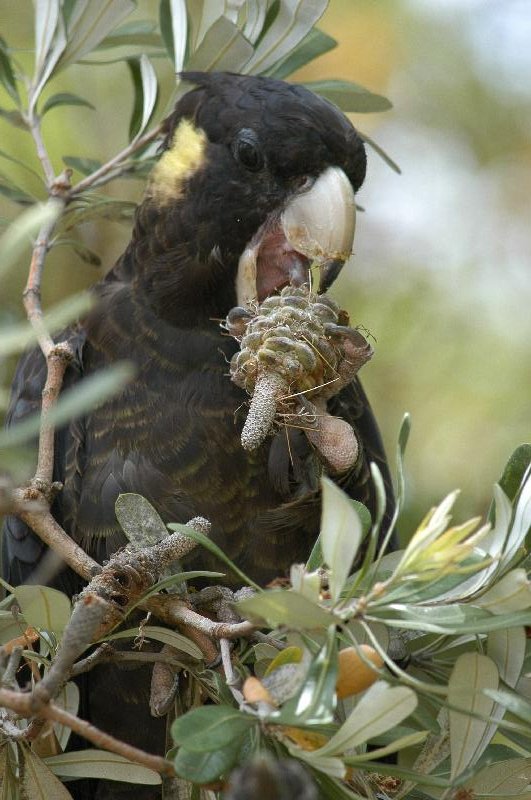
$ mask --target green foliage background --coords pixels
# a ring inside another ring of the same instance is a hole
[[[336,77],[354,80],[393,99],[394,109],[384,114],[352,115],[353,122],[380,142],[402,167],[402,177],[395,174],[370,150],[367,182],[358,199],[367,211],[359,216],[355,259],[339,280],[334,293],[350,311],[353,321],[364,324],[376,338],[374,361],[362,371],[390,452],[403,411],[410,410],[414,424],[407,465],[410,490],[403,528],[410,528],[431,504],[457,485],[464,490],[458,513],[465,515],[486,510],[493,484],[513,447],[529,436],[531,359],[531,321],[527,309],[531,244],[524,224],[529,212],[528,187],[531,167],[528,95],[511,57],[518,62],[518,21],[513,19],[519,3],[507,2],[501,20],[505,42],[493,40],[484,3],[390,0],[333,0],[319,27],[339,39],[340,45],[293,77],[308,80]],[[44,118],[43,131],[57,170],[64,154],[105,160],[126,144],[133,99],[130,73],[124,62],[101,67],[94,81],[94,68],[74,64],[45,93],[69,91],[81,94],[98,109],[57,107]],[[128,225],[99,220],[83,226],[83,243],[101,258],[101,267],[87,264],[65,247],[54,250],[47,264],[43,295],[45,307],[95,281],[120,253],[129,235]],[[1,31],[12,46],[22,48],[19,58],[30,67],[32,2],[0,0]],[[1,291],[1,319],[23,319],[20,296],[26,277],[26,259],[9,273]],[[0,119],[0,147],[38,170],[31,137]],[[30,173],[2,158],[1,172],[43,198],[43,189]],[[129,179],[111,183],[102,190],[116,197],[140,198],[142,181]],[[174,82],[168,59],[153,60],[163,86],[159,107],[164,107]],[[141,0],[131,20],[154,16],[157,4]],[[0,218],[12,219],[19,209],[0,196]],[[0,107],[12,108],[8,95],[0,87]],[[2,384],[8,385],[14,361],[5,366]],[[487,49],[499,59],[484,60]]]

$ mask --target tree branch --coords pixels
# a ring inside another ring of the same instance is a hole
[[[24,694],[16,691],[0,688],[0,705],[15,712],[21,717],[28,718],[36,716],[62,724],[100,748],[108,750],[155,771],[162,775],[173,777],[175,773],[173,766],[169,761],[159,756],[153,755],[131,745],[125,743],[105,733],[93,725],[62,709],[52,703],[44,704],[35,714],[31,693]]]

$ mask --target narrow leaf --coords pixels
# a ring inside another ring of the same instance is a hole
[[[177,774],[189,782],[201,784],[212,782],[222,775],[227,773],[237,761],[242,748],[242,737],[230,740],[225,739],[224,747],[216,750],[200,753],[188,750],[184,747],[180,747],[174,761],[174,767]]]
[[[32,627],[45,629],[59,635],[63,632],[71,617],[71,603],[68,597],[58,590],[43,586],[33,585],[22,585],[15,588],[14,593],[25,620],[28,625]]]
[[[167,528],[158,513],[145,497],[139,494],[131,493],[119,494],[115,504],[115,511],[118,521],[129,541],[139,548],[152,546],[168,536]]]
[[[80,695],[78,687],[73,681],[69,681],[61,689],[55,700],[55,704],[64,709],[71,714],[76,715],[79,709]],[[54,731],[62,750],[65,750],[72,731],[69,727],[60,723],[54,723]],[[55,774],[60,774],[53,770]]]
[[[178,651],[181,651],[198,660],[203,658],[202,652],[196,644],[186,637],[170,629],[157,626],[143,626],[141,630],[137,627],[118,632],[105,637],[102,641],[108,641],[122,639],[142,637],[148,639],[153,639],[169,645]]]
[[[260,593],[252,597],[240,601],[235,605],[242,614],[253,621],[266,621],[271,628],[281,624],[294,629],[311,630],[321,628],[327,628],[336,618],[320,606],[312,602],[302,595],[294,592],[279,589]]]
[[[174,743],[179,746],[185,746],[188,751],[201,752],[213,751],[223,747],[231,740],[240,737],[257,724],[257,718],[229,706],[219,705],[212,705],[197,708],[176,719],[172,725],[171,731]]]
[[[237,27],[225,17],[221,16],[210,28],[198,48],[188,60],[186,64],[186,71],[230,71],[237,72],[241,70],[253,53],[253,47],[244,37]]]
[[[66,778],[90,778],[111,780],[144,785],[159,785],[161,781],[160,775],[153,770],[130,761],[122,756],[106,751],[94,749],[80,750],[46,758],[45,763],[54,774]]]
[[[75,169],[83,175],[88,175],[100,168],[102,166],[102,162],[95,159],[70,156],[67,155],[62,158],[63,162],[68,166]]]
[[[87,311],[93,305],[89,293],[79,293],[58,304],[45,314],[42,321],[44,329],[52,334],[58,331]],[[37,340],[37,333],[30,323],[22,323],[20,324],[0,327],[0,357],[6,357],[22,351]]]
[[[7,46],[3,38],[0,36],[0,82],[4,87],[14,101],[18,104],[19,100],[18,90]]]
[[[531,797],[530,785],[531,781],[531,758],[513,758],[489,765],[476,774],[472,780],[466,782],[462,787],[462,791],[469,790],[474,798],[488,798],[492,800],[499,798],[512,797],[522,800]]]
[[[323,477],[321,481],[322,491],[321,544],[324,560],[330,570],[329,583],[333,602],[337,602],[348,576],[361,541],[362,533],[362,524],[359,516],[347,497],[330,479]]]
[[[156,47],[160,46],[160,37],[156,29],[156,24],[150,20],[138,20],[138,21],[126,23],[115,29],[112,34],[106,37],[95,49],[99,51],[116,47],[127,46]]]
[[[480,597],[475,599],[474,604],[494,614],[503,614],[528,609],[531,605],[531,583],[528,579],[526,569],[519,568],[507,573],[485,593]]]
[[[38,204],[20,214],[4,233],[0,239],[0,250],[2,254],[0,265],[0,279],[7,271],[33,242],[33,238],[37,233],[41,226],[57,219],[61,211],[61,204],[49,202],[45,204]]]
[[[75,7],[68,26],[68,42],[57,65],[57,69],[62,69],[72,63],[78,61],[91,51],[124,19],[135,9],[135,3],[131,0],[100,0],[97,7],[90,3],[78,4],[79,12]]]
[[[35,14],[35,76],[39,75],[41,72],[49,52],[60,16],[60,4],[59,0],[34,0]]]
[[[43,116],[53,108],[61,105],[78,106],[84,106],[94,110],[96,109],[90,102],[79,96],[71,93],[57,93],[48,98],[44,104],[41,111],[41,116]]]
[[[183,67],[187,40],[187,22],[186,3],[182,0],[161,0],[159,10],[160,28],[164,43],[177,73],[181,72]]]
[[[335,637],[335,626],[331,625],[328,630],[325,643],[311,663],[303,684],[298,694],[284,705],[278,720],[282,724],[302,725],[321,724],[327,724],[333,721],[336,704],[336,684],[338,668],[337,651]]]
[[[319,56],[333,49],[337,46],[337,41],[333,38],[320,30],[313,28],[304,38],[297,47],[284,58],[267,71],[268,76],[278,79],[283,79],[302,67]]]
[[[397,174],[401,174],[401,169],[397,164],[385,151],[385,150],[366,134],[358,130],[358,134],[363,141],[371,147],[390,168],[394,170]]]
[[[71,796],[64,785],[60,782],[47,765],[28,747],[23,747],[23,754],[24,752],[22,775],[22,787],[23,796],[29,800],[63,800],[71,800]]]
[[[337,755],[351,749],[391,729],[400,723],[415,710],[417,703],[417,698],[414,692],[406,687],[392,687],[384,681],[377,681],[363,695],[347,719],[325,746],[316,751],[316,755]]]
[[[346,80],[323,80],[321,81],[305,82],[304,85],[313,92],[326,98],[346,112],[368,113],[385,111],[393,107],[387,98],[371,92],[361,85]]]
[[[224,563],[246,583],[254,588],[261,593],[261,588],[243,573],[223,552],[215,543],[202,533],[190,527],[180,523],[169,523],[167,527],[171,530],[176,531],[192,539],[215,555]]]
[[[55,406],[49,413],[47,419],[50,425],[59,426],[70,420],[75,418],[100,405],[120,390],[133,376],[133,368],[127,363],[118,363],[111,367],[105,368],[96,373],[85,378],[73,387],[64,392]],[[40,414],[34,414],[10,429],[0,433],[0,447],[11,447],[27,441],[33,437],[40,429]]]
[[[328,0],[314,0],[310,3],[306,0],[281,0],[276,17],[265,34],[259,41],[253,56],[245,67],[245,72],[249,74],[256,74],[263,73],[294,50],[324,13],[328,4]]]
[[[476,653],[465,653],[458,658],[451,674],[448,686],[448,703],[455,708],[461,708],[463,713],[452,710],[449,711],[451,760],[451,777],[455,778],[477,761],[486,746],[483,737],[490,722],[470,716],[466,712],[490,717],[493,708],[493,701],[483,693],[484,689],[498,689],[498,670],[495,663],[489,657]]]

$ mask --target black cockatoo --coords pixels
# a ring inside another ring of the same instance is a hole
[[[305,560],[318,533],[320,509],[318,481],[308,480],[308,470],[295,470],[293,460],[311,460],[311,448],[302,432],[292,431],[289,449],[284,433],[271,437],[252,454],[241,448],[240,434],[245,414],[246,394],[229,380],[227,363],[239,345],[218,326],[230,309],[254,296],[261,299],[290,283],[308,282],[309,259],[291,245],[283,228],[284,212],[302,196],[335,222],[327,234],[331,256],[321,264],[320,286],[326,290],[342,267],[336,255],[352,251],[354,195],[365,179],[366,159],[363,143],[348,119],[331,103],[298,86],[267,78],[226,74],[188,73],[182,77],[196,86],[180,99],[166,122],[161,155],[151,174],[144,197],[137,210],[130,243],[116,265],[94,289],[96,305],[72,334],[79,358],[67,373],[67,384],[121,359],[133,362],[137,376],[119,395],[57,434],[55,478],[65,485],[52,510],[67,532],[100,562],[126,542],[113,511],[119,493],[139,492],[151,502],[165,521],[185,522],[198,514],[211,520],[213,538],[240,567],[260,583],[286,573],[291,563]],[[356,380],[328,402],[330,412],[350,422],[360,442],[358,463],[339,481],[348,494],[374,510],[375,496],[368,463],[376,461],[389,487],[389,475],[379,432],[361,384]],[[12,584],[27,581],[43,553],[42,544],[18,519],[9,518],[3,536],[4,574]],[[16,374],[9,417],[10,425],[38,407],[45,377],[44,359],[36,349],[21,360]],[[163,746],[141,737],[148,725],[120,711],[121,721],[100,723],[105,729],[154,751]],[[250,275],[245,254],[251,245],[257,254],[255,275]],[[195,551],[193,557],[205,569],[213,566],[208,553]],[[73,589],[66,570],[59,585]],[[123,690],[126,672],[117,680]]]

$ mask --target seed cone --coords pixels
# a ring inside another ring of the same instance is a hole
[[[287,286],[277,295],[269,297],[254,309],[233,308],[227,317],[224,327],[241,343],[241,349],[231,359],[230,370],[232,381],[247,391],[252,398],[249,412],[242,434],[242,446],[250,451],[261,445],[277,421],[287,424],[307,406],[320,411],[302,424],[300,415],[297,422],[303,427],[310,426],[316,435],[309,437],[319,451],[323,451],[323,461],[329,462],[328,430],[337,435],[338,426],[320,420],[333,420],[326,412],[326,401],[350,381],[361,365],[371,357],[373,351],[360,333],[347,327],[348,317],[335,301],[325,295],[314,295],[307,286],[297,287]],[[357,458],[357,443],[351,429],[352,436],[338,468],[341,472]]]

